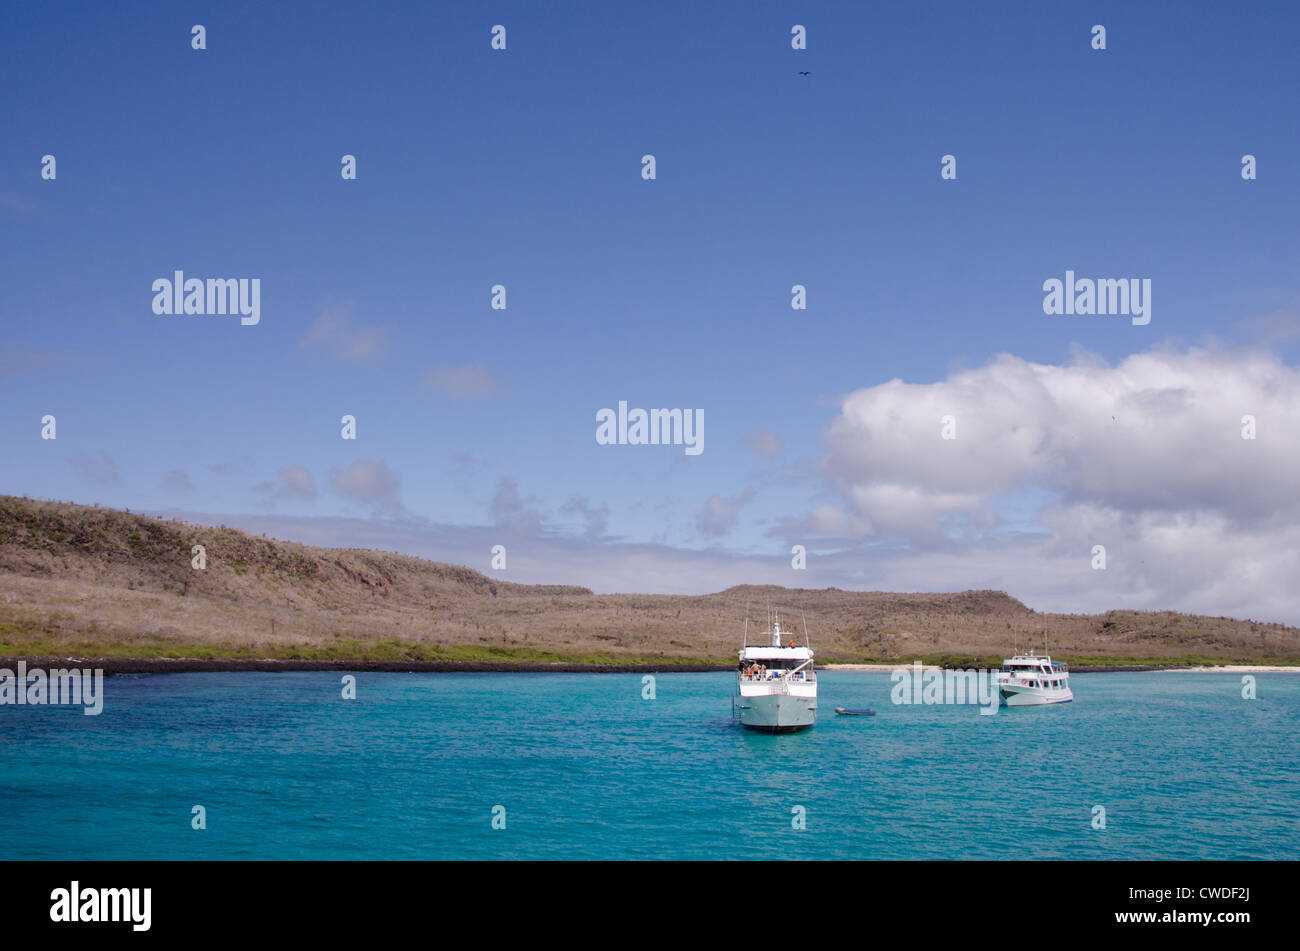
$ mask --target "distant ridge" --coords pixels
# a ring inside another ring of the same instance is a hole
[[[375,550],[322,548],[258,537],[233,528],[201,526],[105,508],[0,495],[0,655],[84,655],[130,657],[215,657],[400,660],[545,661],[598,664],[734,661],[747,606],[753,630],[767,603],[804,613],[820,661],[889,662],[914,658],[957,663],[1004,657],[1011,648],[1048,645],[1054,655],[1094,663],[1300,663],[1300,629],[1283,625],[1164,612],[1112,611],[1102,615],[1039,614],[1004,592],[897,593],[739,585],[711,595],[597,595],[579,586],[517,584],[469,568]],[[191,568],[193,545],[206,548],[206,570]]]

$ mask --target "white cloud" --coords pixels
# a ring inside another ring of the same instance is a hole
[[[869,583],[887,590],[952,590],[990,588],[1005,590],[1036,609],[1046,611],[1098,613],[1113,609],[1174,610],[1218,616],[1300,622],[1300,603],[1293,580],[1300,575],[1300,524],[1241,526],[1222,514],[1150,512],[1135,515],[1089,502],[1048,508],[1041,516],[1050,534],[1027,534],[977,545],[864,556],[847,552],[826,556],[823,571],[847,570],[855,558],[869,566]],[[1092,569],[1092,547],[1104,544],[1107,558],[1106,570]]]
[[[1264,352],[1193,349],[1185,353],[1153,352],[1131,356],[1113,368],[1085,358],[1064,366],[1035,364],[1007,355],[934,384],[906,384],[896,380],[849,394],[826,436],[825,474],[836,484],[853,514],[879,531],[922,537],[937,532],[943,516],[987,516],[990,496],[1040,485],[1060,495],[1063,501],[1110,505],[1127,512],[1212,510],[1240,523],[1263,517],[1300,514],[1300,499],[1294,474],[1300,465],[1297,419],[1300,412],[1300,373]],[[955,416],[957,439],[941,439],[941,417]],[[1257,439],[1241,439],[1243,415],[1257,419]]]
[[[823,470],[843,501],[818,506],[802,519],[783,519],[781,533],[823,535],[820,569],[861,584],[897,590],[1003,589],[1042,610],[1095,611],[1126,607],[1293,620],[1300,618],[1300,592],[1292,591],[1300,566],[1300,428],[1300,372],[1262,350],[1192,349],[1185,352],[1155,351],[1130,356],[1114,367],[1081,352],[1066,366],[1036,364],[1008,355],[928,385],[891,382],[849,393],[827,432]],[[1038,530],[1011,534],[995,514],[999,497],[1030,497],[1036,491],[1047,500],[1032,520]],[[1105,572],[1091,569],[1092,546],[1105,545],[1108,562]],[[944,415],[955,416],[957,439],[940,438]],[[1255,416],[1257,439],[1242,439],[1242,416]],[[870,547],[888,541],[888,559]]]

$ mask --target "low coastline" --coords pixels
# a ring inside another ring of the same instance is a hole
[[[35,656],[0,657],[0,668],[14,669],[21,660],[28,669],[57,669],[71,667],[102,669],[106,675],[127,675],[181,673],[326,671],[452,673],[694,673],[734,671],[734,665],[706,662],[612,663],[458,660],[410,660],[406,661],[350,659],[161,658]],[[1150,672],[1190,673],[1247,673],[1300,672],[1300,666],[1244,665],[1170,667],[1166,665],[1135,664],[1131,665],[1071,665],[1071,673]],[[828,671],[871,671],[884,672],[911,667],[913,662],[901,661],[893,664],[853,664],[827,663],[819,668]],[[935,664],[922,664],[923,669],[944,669]]]
[[[324,671],[453,673],[458,672],[492,673],[513,672],[598,673],[716,672],[733,670],[735,666],[703,663],[627,664],[589,664],[558,662],[472,661],[444,660],[440,661],[322,660],[218,658],[147,658],[14,656],[0,658],[0,668],[12,669],[22,660],[29,669],[52,669],[74,667],[102,669],[106,675],[183,673]]]

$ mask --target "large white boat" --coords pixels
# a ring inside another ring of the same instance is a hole
[[[1038,705],[1073,701],[1073,693],[1069,686],[1069,672],[1066,664],[1052,661],[1048,655],[1037,656],[1032,650],[1026,653],[1017,652],[1015,656],[1005,660],[1000,671],[995,676],[1002,704],[1008,706]]]
[[[767,646],[744,646],[740,652],[737,676],[737,692],[733,702],[742,723],[747,728],[770,732],[793,732],[814,726],[817,707],[817,682],[813,664],[813,652],[808,645],[805,628],[805,647],[796,647],[791,632],[781,630],[778,616],[772,616]]]

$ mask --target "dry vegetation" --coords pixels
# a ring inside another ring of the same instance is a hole
[[[595,595],[580,587],[522,585],[496,580],[468,568],[372,550],[325,549],[255,537],[234,529],[204,527],[113,510],[0,496],[0,655],[366,659],[564,660],[594,663],[733,661],[748,608],[753,635],[770,603],[790,612],[790,622],[803,611],[820,661],[999,660],[1012,646],[1049,645],[1054,655],[1079,663],[1203,662],[1300,663],[1300,629],[1273,624],[1161,612],[1113,611],[1101,616],[1039,614],[1001,591],[972,591],[950,594],[905,594],[742,586],[705,596]],[[192,545],[206,547],[207,569],[191,569]]]

